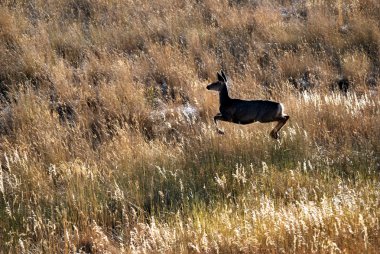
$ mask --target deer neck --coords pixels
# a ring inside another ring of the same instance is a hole
[[[228,104],[231,99],[228,94],[227,86],[225,84],[222,89],[221,89],[219,93],[220,103],[221,105],[226,104]]]

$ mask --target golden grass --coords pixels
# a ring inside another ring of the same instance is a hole
[[[288,1],[208,1],[186,2],[167,0],[156,3],[149,1],[36,0],[32,1],[2,1],[0,5],[0,203],[0,253],[321,253],[376,253],[379,247],[380,96],[378,92],[380,39],[380,7],[377,0],[355,1],[307,1],[293,5]],[[281,132],[281,140],[273,141],[268,135],[274,124],[257,124],[246,126],[220,123],[227,133],[223,136],[217,134],[211,118],[218,112],[218,95],[204,89],[222,67],[230,77],[229,88],[232,97],[276,100],[282,102],[291,119]],[[337,80],[344,77],[350,81],[348,93],[339,91]]]

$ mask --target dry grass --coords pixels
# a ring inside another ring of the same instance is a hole
[[[189,2],[167,0],[158,2],[113,0],[5,1],[0,2],[0,253],[341,253],[376,253],[380,247],[379,177],[380,163],[380,96],[378,89],[380,62],[380,6],[377,0],[353,1],[277,1],[213,0]],[[214,80],[216,71],[222,68],[228,73],[231,97],[279,100],[292,118],[282,131],[281,141],[274,141],[269,138],[270,124],[243,126],[221,123],[227,134],[218,136],[211,119],[217,111],[218,97],[205,89],[207,83]],[[345,78],[348,82],[348,91],[338,85]]]

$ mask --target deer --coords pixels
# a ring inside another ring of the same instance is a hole
[[[290,117],[284,113],[284,107],[282,103],[268,100],[246,100],[230,98],[227,87],[227,79],[225,74],[222,69],[219,74],[217,71],[217,81],[207,85],[206,89],[220,92],[219,93],[219,104],[220,102],[219,111],[213,118],[218,134],[224,134],[224,131],[220,130],[218,127],[217,121],[224,121],[244,125],[256,122],[265,123],[274,122],[278,122],[274,129],[270,132],[270,136],[274,139],[278,139],[280,138],[278,133],[282,127],[286,124]]]

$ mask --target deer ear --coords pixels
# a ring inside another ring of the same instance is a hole
[[[218,71],[217,76],[218,81],[225,82],[225,81],[222,75],[221,75]]]
[[[225,82],[227,82],[227,79],[225,73],[224,74],[223,70],[221,70],[221,74]]]

